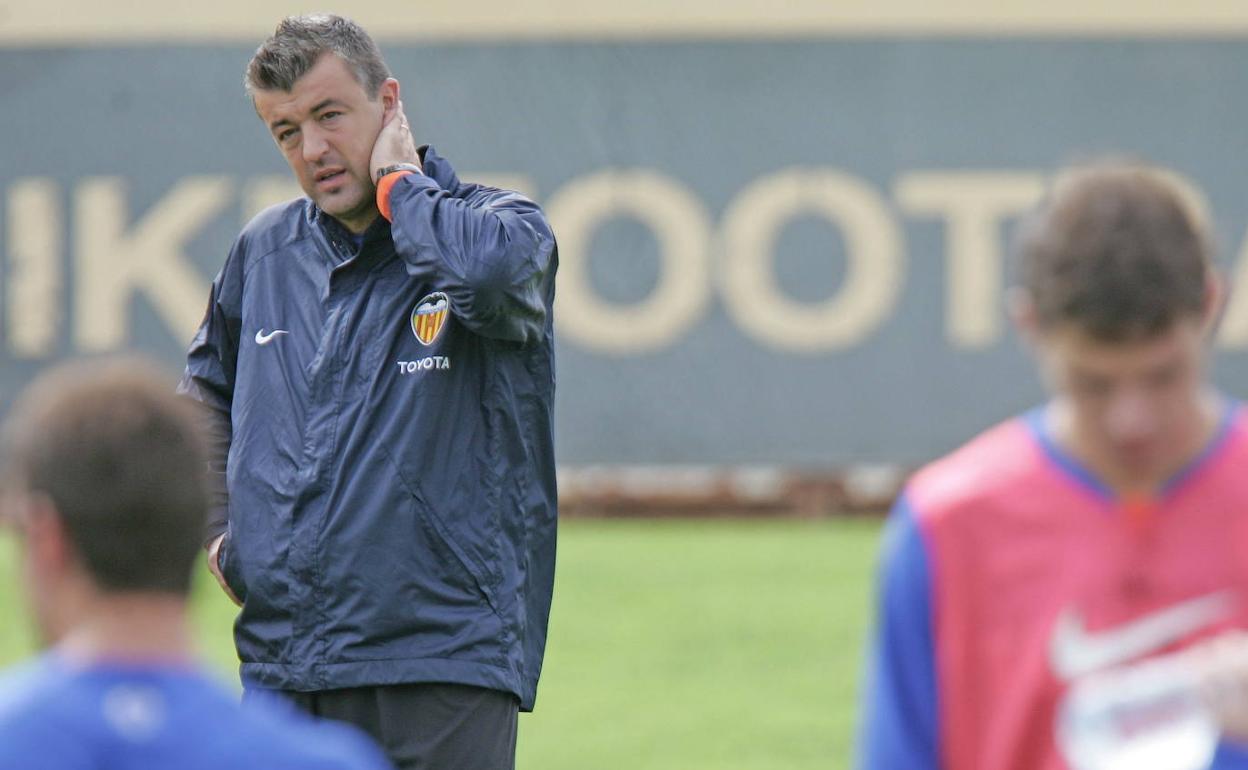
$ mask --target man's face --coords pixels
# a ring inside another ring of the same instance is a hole
[[[1185,462],[1204,429],[1201,406],[1205,385],[1205,356],[1204,327],[1198,318],[1182,319],[1160,335],[1121,343],[1108,343],[1094,339],[1072,324],[1042,332],[1037,340],[1042,367],[1051,386],[1071,407],[1073,431],[1085,449],[1120,478],[1150,483],[1159,482]]]
[[[337,219],[353,232],[362,232],[376,217],[375,188],[370,176],[370,157],[385,117],[397,101],[397,84],[392,80],[385,81],[379,94],[368,94],[356,79],[347,63],[334,53],[323,54],[311,69],[295,82],[292,91],[257,90],[254,95],[256,110],[277,143],[304,192],[321,210]]]

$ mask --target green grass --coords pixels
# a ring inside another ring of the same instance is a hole
[[[561,526],[557,584],[544,672],[536,712],[520,717],[519,770],[582,770],[812,769],[847,768],[862,647],[869,618],[871,575],[879,524],[871,521],[571,521]],[[197,585],[194,612],[204,657],[232,681],[236,664],[230,640],[232,608],[207,579]],[[34,649],[15,586],[17,575],[11,542],[0,541],[0,662],[10,663]]]

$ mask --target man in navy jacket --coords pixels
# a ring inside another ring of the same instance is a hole
[[[206,405],[216,437],[215,467],[226,479],[208,533],[209,567],[242,608],[234,630],[247,691],[276,690],[317,715],[353,722],[375,736],[399,767],[512,768],[517,710],[532,709],[544,649],[555,559],[556,498],[552,436],[555,240],[540,208],[516,193],[464,183],[431,148],[416,148],[393,80],[368,34],[345,18],[319,15],[285,19],[248,65],[247,85],[256,109],[308,197],[262,211],[240,234],[213,285],[205,319],[192,344],[180,390]]]

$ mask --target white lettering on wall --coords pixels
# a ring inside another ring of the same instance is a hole
[[[802,353],[815,353],[851,347],[865,339],[891,313],[904,278],[904,248],[901,234],[883,199],[868,185],[858,178],[834,170],[789,169],[756,181],[743,190],[724,212],[724,249],[723,294],[728,311],[745,333],[772,347]],[[841,229],[846,245],[847,267],[842,285],[832,297],[821,303],[798,303],[783,292],[774,277],[774,246],[783,225],[802,214],[822,215]]]
[[[710,219],[698,197],[673,179],[649,170],[608,170],[567,183],[545,205],[560,248],[559,286],[555,316],[561,334],[592,350],[615,354],[641,354],[670,345],[705,312],[710,298],[709,269]],[[607,302],[593,289],[589,267],[589,247],[593,233],[605,221],[628,216],[648,227],[658,240],[661,267],[658,285],[645,300],[629,305]]]
[[[1000,339],[1003,332],[1002,298],[1005,290],[1002,221],[1023,213],[1039,202],[1044,192],[1044,177],[1038,173],[1012,172],[917,172],[901,176],[896,186],[896,197],[903,209],[915,215],[941,217],[945,223],[945,252],[947,276],[945,283],[945,323],[950,342],[957,347],[969,349],[989,347]]]
[[[178,339],[189,340],[202,317],[209,280],[195,269],[182,250],[186,243],[208,220],[217,215],[231,199],[231,184],[227,178],[216,176],[186,177],[149,210],[142,219],[126,231],[128,217],[123,181],[115,177],[87,179],[77,187],[75,198],[75,309],[74,342],[79,349],[90,353],[122,348],[127,338],[130,299],[137,293],[143,293]]]
[[[935,218],[943,225],[943,329],[949,345],[957,349],[980,350],[1000,344],[1004,336],[1005,224],[1038,201],[1047,178],[1039,172],[1002,170],[916,171],[901,173],[893,183],[894,203],[884,199],[868,181],[833,168],[788,168],[750,182],[730,201],[716,224],[700,198],[680,181],[650,169],[608,169],[569,181],[544,204],[559,240],[561,262],[556,317],[563,340],[599,355],[641,356],[676,345],[708,314],[715,294],[740,333],[770,348],[809,356],[863,345],[897,311],[908,270],[904,226],[915,218]],[[4,257],[0,276],[3,341],[8,356],[24,359],[48,358],[64,350],[100,352],[118,349],[130,343],[130,311],[137,296],[149,303],[175,340],[186,342],[202,316],[209,279],[231,244],[222,242],[209,262],[197,266],[185,251],[199,230],[233,205],[246,223],[259,209],[303,194],[287,174],[241,178],[194,176],[181,179],[132,223],[122,177],[85,178],[66,191],[44,176],[15,179],[4,189]],[[785,227],[799,216],[823,217],[841,232],[845,249],[844,278],[828,299],[802,302],[784,292],[775,275],[776,245]],[[594,233],[617,217],[633,219],[649,230],[657,241],[660,266],[655,289],[636,303],[613,302],[596,292],[589,270]],[[1246,233],[1228,269],[1231,289],[1217,344],[1221,349],[1248,350],[1248,237]],[[1179,186],[1195,217],[1207,221],[1210,209],[1203,191],[1188,178],[1167,174]],[[533,181],[518,175],[496,174],[475,176],[532,193]],[[942,291],[934,287],[911,287],[912,291]],[[65,233],[74,234],[68,256]]]
[[[51,179],[35,177],[19,180],[9,188],[7,198],[8,244],[8,270],[6,278],[5,322],[10,350],[15,357],[39,358],[51,355],[56,348],[64,315],[63,304],[64,279],[63,246],[64,225],[58,187]]]

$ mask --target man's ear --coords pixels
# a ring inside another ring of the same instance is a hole
[[[23,520],[26,544],[35,563],[46,569],[50,569],[58,573],[64,572],[74,560],[73,549],[63,521],[50,499],[43,495],[34,494],[24,500]]]
[[[1039,325],[1034,302],[1029,292],[1024,288],[1015,286],[1007,289],[1005,297],[1007,314],[1018,333],[1029,348],[1034,348],[1039,336]]]
[[[400,94],[400,86],[398,81],[394,78],[388,78],[380,85],[379,95],[383,110],[383,123],[389,122],[397,112],[399,106]]]
[[[1202,325],[1205,333],[1211,335],[1215,333],[1222,318],[1226,303],[1227,295],[1227,283],[1222,272],[1217,269],[1209,269],[1206,282]]]

